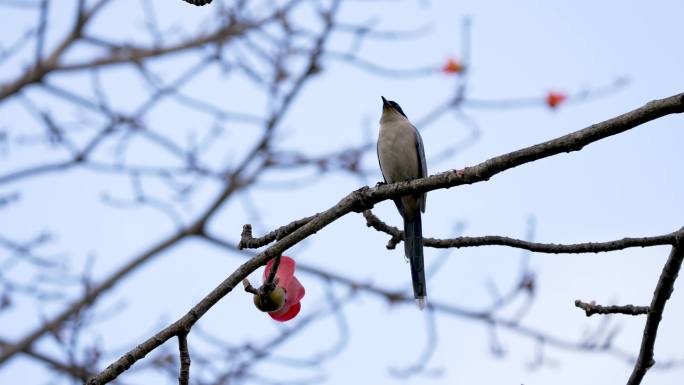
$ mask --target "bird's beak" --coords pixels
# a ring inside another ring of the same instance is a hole
[[[388,108],[390,107],[388,102],[386,98],[383,97],[385,96],[381,96],[383,103],[383,108]]]

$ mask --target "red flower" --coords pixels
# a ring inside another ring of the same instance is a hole
[[[546,104],[551,108],[557,108],[561,103],[565,102],[568,97],[568,95],[562,92],[549,91],[545,99],[546,100]]]
[[[299,312],[301,308],[300,301],[305,294],[305,289],[294,275],[296,264],[294,260],[289,257],[283,255],[280,259],[280,263],[276,272],[277,286],[281,288],[285,291],[285,300],[283,306],[279,309],[268,313],[275,321],[285,322],[295,317]],[[263,275],[263,280],[266,281],[275,259],[272,259],[267,265]]]
[[[464,67],[458,60],[453,58],[449,58],[442,68],[442,72],[447,73],[445,74],[450,74],[454,73],[459,74],[463,72],[465,68]]]

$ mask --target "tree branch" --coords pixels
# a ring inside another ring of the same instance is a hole
[[[658,281],[651,303],[650,308],[644,329],[640,351],[634,367],[629,379],[626,385],[636,385],[640,384],[647,371],[655,364],[654,355],[654,349],[658,328],[663,315],[665,305],[671,294],[684,258],[684,238],[680,237],[677,245],[673,247],[667,261],[664,266]]]
[[[187,337],[187,333],[179,333],[177,337],[178,339],[180,362],[180,370],[178,380],[180,385],[188,385],[189,381],[191,361],[188,348]]]
[[[254,249],[259,248],[281,239],[285,236],[296,230],[300,227],[307,223],[318,214],[294,221],[289,224],[272,231],[261,237],[257,238],[253,238],[252,231],[252,226],[249,224],[244,224],[239,245],[239,249]]]
[[[628,237],[618,240],[603,242],[592,242],[573,244],[561,244],[532,242],[503,236],[486,236],[474,237],[464,236],[448,239],[423,238],[424,246],[436,248],[456,248],[486,246],[506,246],[541,253],[564,254],[594,253],[614,251],[635,247],[646,247],[676,244],[678,238],[684,236],[684,230],[681,229],[672,233],[650,237]],[[371,210],[365,210],[362,215],[366,218],[367,226],[392,236],[386,247],[392,250],[403,238],[403,232],[393,226],[388,225],[373,214]]]
[[[648,314],[650,310],[649,306],[622,305],[622,306],[617,305],[607,306],[598,305],[592,301],[591,303],[587,303],[580,300],[575,300],[575,306],[585,311],[587,317],[597,314],[615,314],[638,315]]]

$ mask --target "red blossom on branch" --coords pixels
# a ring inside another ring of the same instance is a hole
[[[280,263],[276,272],[275,281],[278,288],[282,288],[285,292],[285,299],[283,305],[278,310],[267,312],[275,321],[285,322],[295,317],[299,312],[301,308],[300,300],[305,296],[305,289],[294,275],[296,264],[292,258],[285,256],[280,256]],[[267,265],[264,271],[263,276],[264,283],[268,278],[269,274],[274,262],[273,258]]]
[[[465,68],[461,62],[454,58],[449,58],[442,68],[442,72],[448,74],[459,74],[463,72]]]
[[[560,104],[566,101],[568,97],[568,95],[562,92],[553,91],[549,91],[545,99],[546,103],[549,107],[553,109],[557,108]]]

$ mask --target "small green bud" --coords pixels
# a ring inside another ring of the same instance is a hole
[[[270,312],[278,310],[284,305],[285,299],[285,290],[280,287],[275,287],[275,289],[267,293],[261,293],[254,295],[253,299],[256,307],[260,310],[264,312]]]

